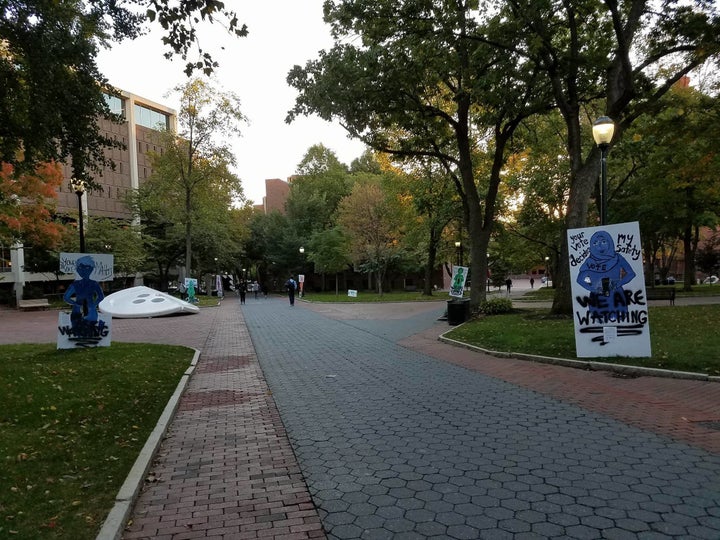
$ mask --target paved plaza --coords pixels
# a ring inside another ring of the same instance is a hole
[[[176,343],[197,348],[202,353],[152,468],[123,535],[125,539],[240,538],[479,538],[619,538],[623,539],[720,538],[720,383],[650,377],[618,378],[609,374],[491,356],[441,343],[436,338],[449,327],[438,320],[445,303],[361,305],[346,306],[297,302],[293,308],[283,298],[250,299],[242,306],[232,297],[194,316],[113,321],[113,340]],[[13,341],[52,341],[52,312],[19,315],[1,312],[0,324],[13,333]],[[33,339],[24,339],[17,319],[29,318]]]

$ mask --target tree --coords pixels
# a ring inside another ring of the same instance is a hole
[[[329,51],[322,51],[318,60],[308,62],[305,67],[295,66],[288,76],[288,82],[301,93],[288,117],[289,122],[299,115],[316,114],[327,120],[338,118],[350,134],[376,150],[404,157],[431,157],[443,166],[461,198],[465,224],[470,233],[472,273],[485,276],[487,268],[486,252],[494,224],[502,168],[508,156],[513,134],[524,118],[550,107],[549,90],[538,80],[536,67],[520,60],[518,53],[493,45],[505,38],[503,24],[484,24],[489,20],[484,8],[475,3],[449,2],[430,3],[419,0],[359,0],[326,5],[326,21],[332,25],[337,44]],[[485,287],[472,287],[471,302],[476,306],[485,295]],[[478,154],[485,156],[484,176],[478,174]]]
[[[111,253],[113,257],[113,267],[115,278],[125,280],[132,278],[138,273],[147,269],[147,254],[144,248],[139,227],[135,227],[130,223],[120,220],[94,217],[90,218],[86,232],[86,247],[88,253]]]
[[[460,241],[463,237],[461,206],[458,202],[458,196],[452,181],[448,180],[447,173],[434,160],[418,158],[411,162],[405,162],[404,173],[398,173],[398,196],[408,198],[414,210],[413,218],[407,220],[407,245],[417,247],[414,259],[424,261],[424,280],[423,295],[431,296],[433,288],[432,276],[437,264],[438,253],[443,244],[443,234],[452,222],[460,224],[459,229],[450,242]],[[448,252],[447,246],[444,252]]]
[[[338,227],[316,231],[312,236],[309,243],[308,259],[314,264],[315,270],[323,275],[323,290],[324,288],[324,276],[328,273],[335,273],[335,291],[337,296],[339,293],[339,273],[345,271],[351,261],[349,251],[350,240],[343,232],[342,228]]]
[[[179,54],[186,60],[196,40],[195,26],[199,21],[221,22],[232,35],[243,36],[248,30],[239,24],[236,16],[217,0],[130,0],[125,7],[115,0],[45,2],[40,0],[0,0],[0,157],[0,161],[12,164],[18,173],[32,171],[37,164],[50,161],[71,162],[74,177],[84,181],[91,188],[97,188],[92,172],[99,173],[108,162],[103,149],[121,144],[102,134],[98,124],[101,118],[120,119],[110,113],[103,94],[114,92],[95,64],[99,46],[134,38],[142,33],[146,24],[157,21],[166,32],[163,41],[172,50],[166,55]],[[216,65],[207,51],[198,50],[198,61],[187,62],[186,73],[198,68],[209,74]]]
[[[296,175],[290,185],[290,191],[286,205],[288,217],[300,238],[308,240],[315,231],[333,227],[336,220],[335,216],[340,200],[350,193],[351,180],[347,166],[341,163],[333,152],[321,144],[310,147],[297,168]]]
[[[64,227],[52,218],[57,197],[56,190],[64,180],[59,165],[50,163],[38,165],[35,170],[16,176],[13,166],[7,163],[0,163],[0,242],[10,245],[21,242],[47,248],[55,247],[61,239]]]
[[[398,213],[382,189],[378,178],[365,177],[354,184],[351,194],[341,201],[339,209],[339,223],[350,240],[350,247],[353,260],[369,274],[375,274],[378,294],[382,295],[385,275],[389,266],[400,253]]]
[[[523,123],[516,136],[517,153],[512,156],[505,171],[509,198],[513,203],[504,213],[501,230],[515,237],[515,241],[503,236],[503,242],[516,243],[521,251],[526,254],[524,263],[515,268],[529,268],[545,265],[545,257],[550,257],[556,267],[561,249],[561,237],[564,232],[567,204],[569,195],[568,158],[565,152],[564,121],[556,110],[547,114],[535,116]]]
[[[195,79],[173,89],[180,94],[181,105],[178,114],[180,129],[177,134],[165,133],[163,154],[156,158],[154,165],[157,181],[150,183],[157,197],[166,198],[173,192],[183,204],[178,218],[185,228],[185,259],[186,277],[192,274],[192,235],[193,224],[205,208],[201,201],[207,205],[219,205],[227,212],[232,202],[244,199],[240,181],[228,168],[234,164],[234,157],[226,142],[230,135],[239,133],[238,124],[246,119],[241,112],[238,98],[232,93],[222,93],[200,79]],[[213,216],[209,216],[212,223]]]
[[[599,112],[590,105],[601,99],[604,103],[603,112],[616,122],[616,142],[641,114],[648,111],[684,76],[717,56],[720,51],[720,19],[712,1],[696,0],[687,2],[636,0],[606,1],[584,0],[572,2],[549,0],[505,0],[497,19],[505,21],[507,39],[501,41],[501,46],[517,54],[521,61],[531,63],[550,85],[557,108],[565,121],[570,185],[566,222],[567,228],[586,227],[589,202],[596,189],[600,157],[599,149],[590,143],[589,127]],[[556,313],[570,313],[572,306],[568,265],[564,262],[556,266],[554,282],[557,287],[552,310]],[[561,261],[568,261],[566,238],[563,233]]]
[[[614,168],[620,170],[621,182],[617,183],[611,207],[617,215],[628,220],[639,220],[646,254],[646,278],[651,281],[654,276],[654,262],[665,254],[674,252],[674,247],[678,242],[682,243],[685,263],[684,288],[689,291],[695,280],[695,262],[701,228],[706,227],[712,228],[720,224],[720,187],[717,181],[720,170],[720,159],[716,147],[720,114],[720,99],[704,95],[691,88],[676,87],[659,102],[657,112],[641,117],[627,133],[628,137],[619,143],[614,154]],[[659,270],[662,279],[667,273],[667,266]]]

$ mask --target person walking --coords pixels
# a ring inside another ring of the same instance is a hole
[[[241,304],[245,304],[246,299],[247,287],[247,283],[245,280],[241,280],[239,284],[239,288],[240,300]]]
[[[508,277],[505,282],[508,296],[510,294],[512,285],[512,280]]]
[[[289,279],[286,281],[285,286],[287,288],[289,301],[291,306],[294,306],[295,294],[297,287],[297,283],[292,274]]]
[[[534,282],[535,282],[534,278],[530,278],[530,283],[531,289],[534,289]]]

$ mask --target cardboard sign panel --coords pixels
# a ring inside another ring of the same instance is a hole
[[[638,221],[619,224],[568,230],[569,264],[573,304],[576,351],[577,357],[609,357],[613,356],[650,357],[651,353],[647,300],[643,274],[641,241]]]

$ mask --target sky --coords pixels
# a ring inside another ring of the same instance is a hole
[[[333,44],[328,27],[322,20],[322,0],[264,0],[256,2],[247,2],[226,4],[236,9],[240,20],[248,25],[249,35],[243,38],[229,37],[222,28],[210,26],[203,28],[201,46],[213,55],[220,65],[214,77],[216,85],[223,90],[233,92],[240,97],[242,112],[249,120],[249,124],[241,126],[242,136],[230,142],[237,161],[235,171],[242,181],[246,197],[259,205],[265,193],[264,180],[271,178],[286,179],[295,173],[297,166],[312,145],[321,143],[335,152],[340,161],[347,164],[362,154],[364,147],[360,142],[348,139],[346,132],[339,124],[326,122],[317,117],[301,117],[288,126],[284,118],[295,103],[296,91],[286,84],[287,73],[296,64],[304,66],[307,61],[318,58],[318,50],[331,48]],[[164,58],[160,31],[155,31],[132,42],[124,42],[100,53],[98,63],[100,70],[115,87],[178,110],[178,99],[167,94],[171,89],[187,80],[183,71],[185,63],[180,57],[171,61]]]

